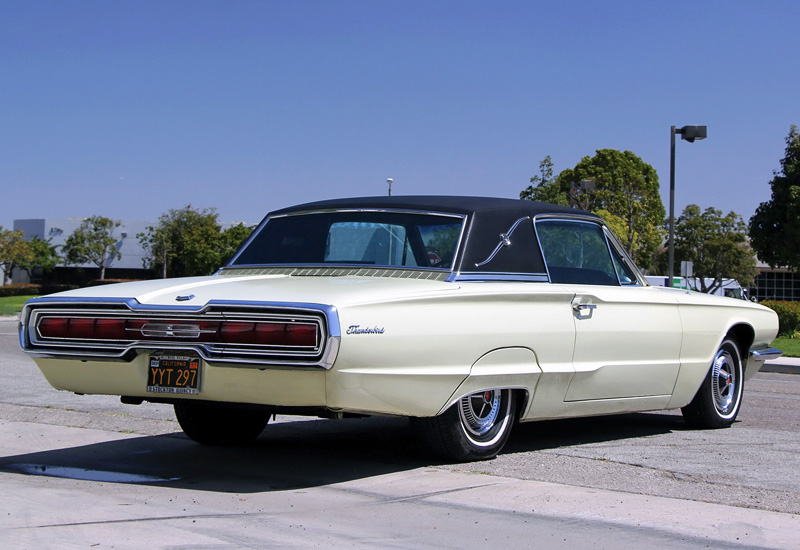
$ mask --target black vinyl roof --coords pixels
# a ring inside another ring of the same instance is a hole
[[[586,212],[567,207],[525,200],[490,197],[434,195],[416,195],[404,196],[385,196],[346,198],[317,201],[298,205],[274,211],[270,215],[277,215],[303,211],[349,208],[371,208],[402,209],[463,214],[478,214],[484,212],[495,212],[500,211],[515,212],[511,215],[533,216],[541,214],[579,214],[593,216]]]
[[[572,208],[525,200],[487,197],[419,195],[406,197],[402,195],[335,199],[311,202],[271,212],[268,217],[297,213],[331,210],[353,209],[402,210],[463,215],[466,219],[465,231],[457,261],[453,267],[454,271],[509,273],[544,273],[545,269],[541,251],[535,236],[532,223],[523,224],[514,231],[513,240],[515,245],[501,250],[490,262],[486,262],[503,237],[518,220],[545,214],[588,217],[600,220],[599,216]]]

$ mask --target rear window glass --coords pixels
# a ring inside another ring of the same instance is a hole
[[[451,269],[454,261],[462,231],[464,220],[459,216],[389,212],[324,212],[270,218],[229,265],[235,266],[250,265],[302,264],[325,265],[331,264],[415,267]]]

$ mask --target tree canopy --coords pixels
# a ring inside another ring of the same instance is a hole
[[[750,222],[749,228],[751,244],[760,259],[773,267],[787,267],[796,270],[800,269],[800,204],[800,136],[797,126],[792,125],[786,140],[785,156],[781,161],[781,171],[773,171],[773,178],[770,183],[771,189],[771,199],[760,204]]]
[[[0,266],[3,270],[3,285],[8,284],[14,269],[18,268],[27,272],[30,277],[35,268],[41,268],[45,271],[49,271],[55,267],[59,259],[56,247],[49,242],[36,237],[29,241],[25,240],[24,232],[19,230],[5,230],[0,226]]]
[[[27,242],[24,237],[24,232],[17,230],[5,230],[0,227],[0,266],[3,270],[3,285],[7,284],[10,279],[13,269],[17,267],[29,265],[32,261],[32,252]]]
[[[698,280],[701,292],[712,292],[721,287],[725,278],[734,278],[743,286],[748,286],[753,282],[757,273],[755,256],[747,241],[747,225],[741,217],[733,212],[723,216],[722,211],[712,208],[706,208],[702,213],[699,206],[692,204],[687,206],[675,224],[675,255],[677,261],[693,261],[693,274]]]
[[[36,236],[27,242],[30,252],[30,262],[19,265],[19,268],[25,271],[28,275],[29,279],[33,279],[33,271],[40,267],[43,271],[47,272],[55,268],[61,258],[57,251],[57,247],[51,244],[49,239],[44,240]]]
[[[106,268],[115,260],[121,258],[121,254],[117,246],[118,240],[114,235],[115,229],[120,226],[122,222],[96,215],[83,220],[80,225],[67,239],[62,248],[62,252],[67,263],[74,264],[92,263],[100,269],[100,279],[104,279]]]
[[[550,156],[548,154],[539,164],[540,174],[533,176],[530,180],[531,184],[519,194],[521,199],[565,206],[569,206],[569,200],[568,187],[563,186],[553,174],[553,164]]]
[[[520,198],[578,207],[598,214],[606,221],[639,266],[646,269],[650,267],[653,255],[664,237],[663,222],[666,214],[659,192],[658,176],[654,168],[632,152],[609,149],[597,150],[594,157],[585,157],[573,168],[564,170],[553,178],[552,161],[548,155],[540,164],[540,175],[531,178],[532,185],[520,193]]]
[[[211,274],[225,263],[251,231],[242,224],[234,225],[223,232],[217,220],[218,215],[213,207],[197,210],[188,205],[181,209],[172,209],[160,217],[157,225],[148,227],[145,233],[137,235],[143,247],[148,254],[144,261],[146,267],[155,271],[163,277],[179,277]]]

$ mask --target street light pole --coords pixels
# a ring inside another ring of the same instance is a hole
[[[675,184],[675,141],[676,127],[671,125],[670,152],[670,184],[669,207],[669,220],[668,261],[668,278],[667,287],[673,287],[674,263],[674,206]]]
[[[668,261],[669,263],[667,287],[673,287],[674,265],[674,205],[675,183],[675,135],[680,134],[683,139],[691,143],[697,140],[705,139],[707,135],[707,126],[685,126],[679,129],[671,125],[670,136],[670,192],[669,223],[669,246]]]

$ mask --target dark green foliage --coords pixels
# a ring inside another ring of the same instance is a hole
[[[800,302],[778,301],[763,301],[761,304],[771,309],[777,313],[779,320],[779,336],[792,338],[797,336],[800,331]]]
[[[520,194],[520,199],[560,205],[565,206],[569,206],[569,201],[568,188],[562,185],[558,178],[553,178],[553,164],[550,156],[548,154],[540,163],[540,175],[533,176],[530,180],[531,184],[524,190]]]
[[[540,175],[531,178],[532,185],[520,193],[520,198],[564,205],[571,205],[598,214],[606,221],[632,257],[640,267],[647,269],[658,246],[664,238],[663,224],[665,210],[659,194],[659,183],[655,169],[630,151],[620,151],[612,149],[597,150],[594,157],[584,157],[574,168],[565,170],[553,178],[553,166],[549,156],[540,163]]]
[[[208,275],[212,273],[227,262],[243,241],[249,236],[251,229],[241,224],[222,231],[217,219],[218,216],[214,208],[197,210],[188,205],[181,210],[170,210],[161,216],[157,225],[148,227],[146,233],[137,235],[143,247],[150,254],[144,259],[145,267],[151,269],[163,277],[174,277]]]
[[[4,277],[2,282],[4,285],[9,282],[12,273],[15,268],[29,264],[32,260],[32,252],[27,242],[24,238],[24,232],[17,230],[5,230],[0,227],[0,267],[3,271]]]
[[[750,232],[751,244],[760,259],[773,267],[788,267],[796,270],[800,268],[800,136],[797,127],[793,125],[786,139],[785,155],[781,162],[781,171],[773,173],[773,178],[771,182],[771,200],[761,203],[750,222]]]
[[[0,297],[17,296],[31,296],[44,295],[79,288],[75,285],[56,284],[48,285],[44,285],[25,283],[14,283],[0,287]]]
[[[18,268],[27,272],[30,278],[34,269],[40,268],[44,271],[48,271],[54,268],[60,259],[55,247],[51,245],[49,240],[45,241],[35,236],[31,241],[25,240],[24,232],[17,230],[4,230],[0,226],[0,264],[4,271],[4,278],[3,283],[7,283],[14,269]]]
[[[118,248],[119,239],[114,236],[114,231],[121,225],[121,221],[117,221],[101,216],[93,216],[83,220],[79,227],[68,237],[62,249],[66,262],[70,264],[76,264],[91,263],[100,268],[100,279],[105,278],[105,269],[115,260],[121,258],[121,254]]]
[[[732,212],[724,216],[721,211],[709,207],[702,212],[699,206],[692,204],[687,206],[676,222],[675,229],[676,237],[675,244],[676,262],[689,261],[693,262],[693,274],[699,280],[701,292],[713,292],[722,285],[724,278],[733,278],[744,286],[749,286],[754,280],[757,273],[755,257],[747,242],[747,226],[740,216]],[[713,279],[708,285],[706,279]]]

